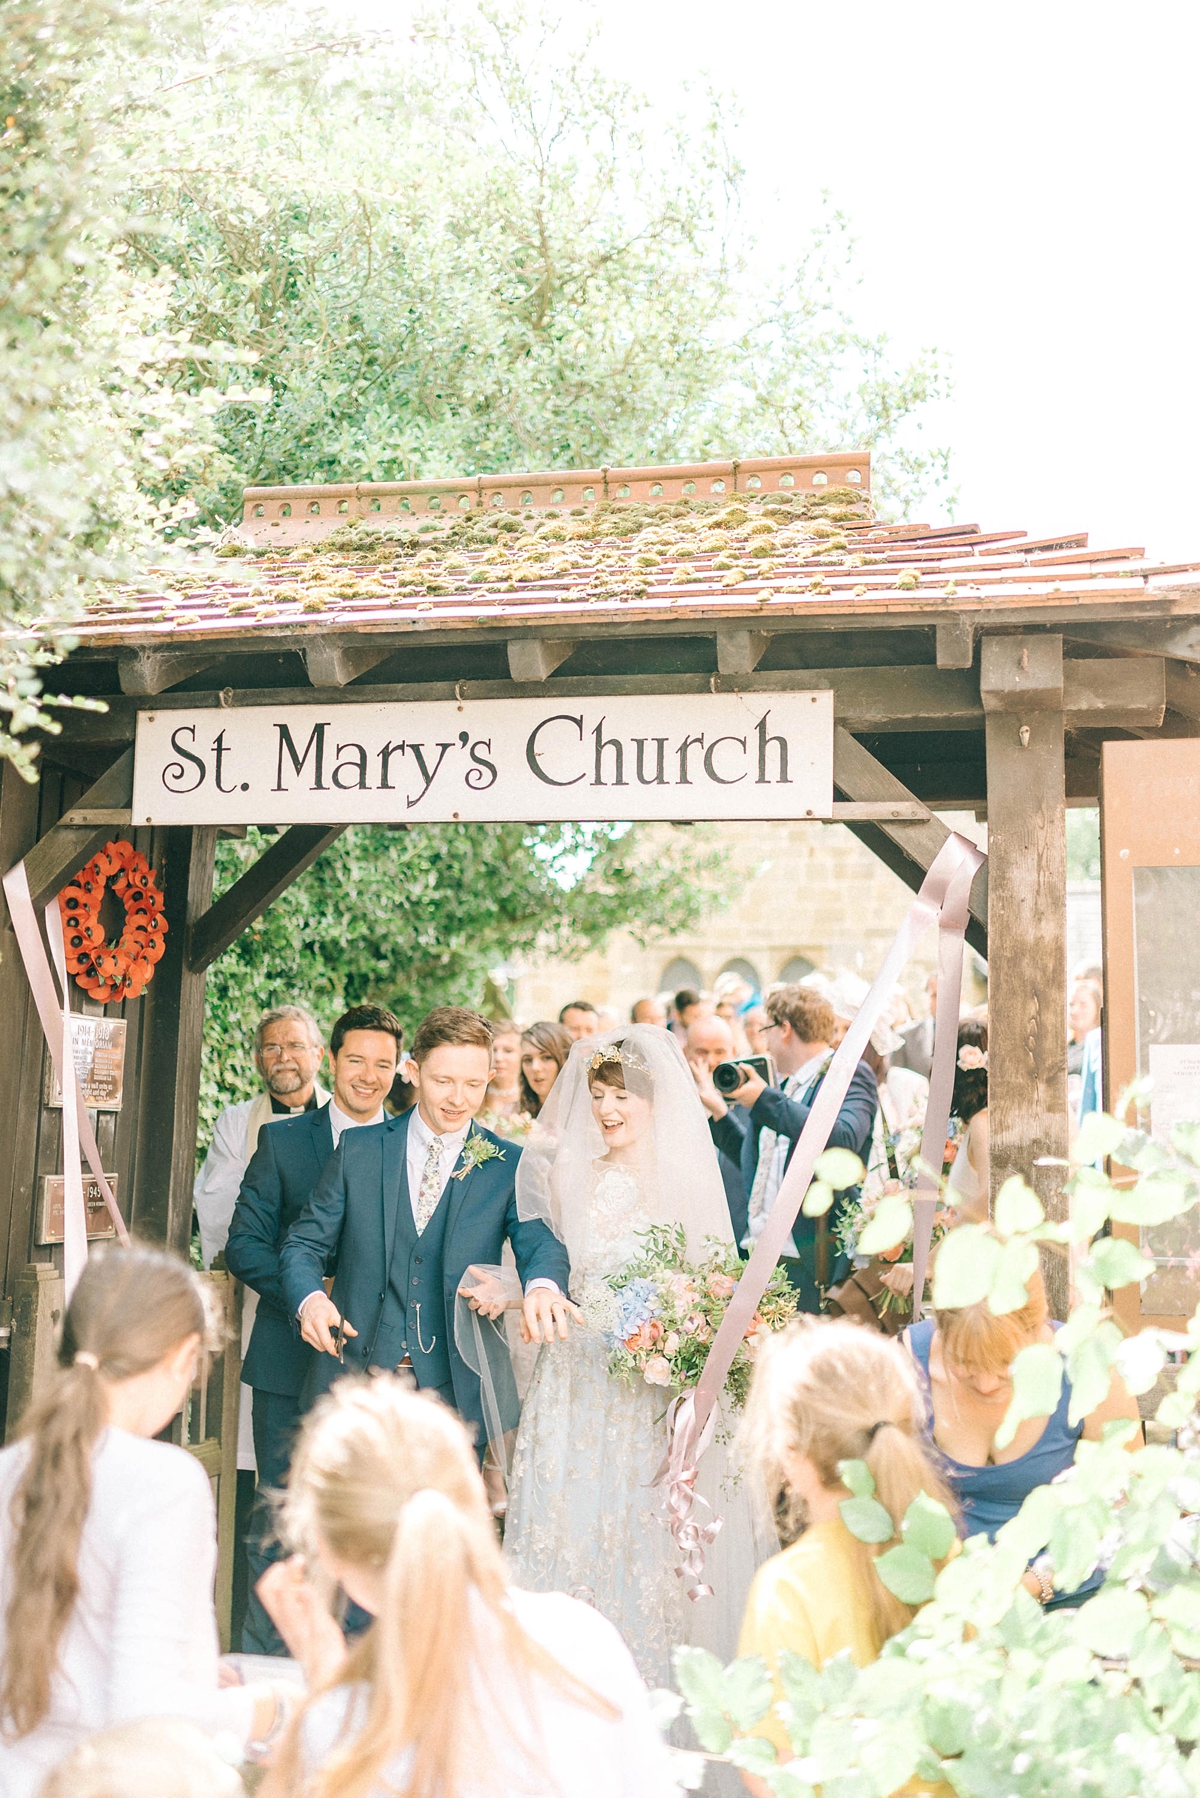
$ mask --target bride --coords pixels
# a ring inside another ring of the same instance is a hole
[[[741,1483],[722,1478],[726,1456],[718,1443],[702,1463],[700,1487],[725,1521],[710,1552],[705,1576],[717,1596],[689,1605],[664,1513],[662,1489],[650,1485],[668,1447],[665,1413],[670,1394],[660,1386],[628,1385],[607,1372],[608,1348],[599,1332],[582,1323],[542,1349],[526,1396],[513,1455],[505,1545],[517,1584],[535,1591],[561,1590],[589,1600],[620,1629],[649,1684],[669,1682],[671,1646],[690,1640],[732,1659],[746,1591],[758,1563],[779,1548],[774,1532]],[[570,1251],[572,1296],[586,1318],[603,1277],[618,1273],[645,1248],[638,1234],[655,1225],[685,1225],[688,1260],[700,1259],[707,1241],[734,1242],[721,1176],[692,1075],[674,1038],[658,1027],[636,1025],[576,1042],[528,1141],[517,1170],[517,1204],[522,1220],[537,1217],[548,1223]]]

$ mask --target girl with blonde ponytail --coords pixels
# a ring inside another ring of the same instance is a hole
[[[261,1591],[283,1635],[303,1659],[305,1643],[318,1651],[306,1669],[318,1689],[293,1725],[259,1798],[537,1798],[678,1798],[666,1751],[652,1721],[647,1692],[616,1630],[592,1608],[562,1594],[531,1594],[510,1586],[476,1457],[462,1426],[442,1404],[386,1376],[367,1381],[342,1380],[311,1415],[294,1458],[283,1516],[284,1532],[329,1586],[338,1585],[376,1621],[347,1656],[328,1653],[330,1625],[314,1627],[314,1600],[301,1557],[272,1569]]]
[[[201,1285],[181,1259],[137,1245],[93,1253],[65,1314],[58,1369],[23,1421],[21,1440],[0,1452],[0,1790],[6,1798],[30,1798],[85,1737],[116,1724],[156,1715],[189,1720],[211,1734],[231,1732],[242,1742],[270,1733],[282,1703],[269,1686],[218,1690],[218,1649],[212,1595],[215,1566],[215,1518],[210,1480],[187,1450],[152,1440],[178,1412],[188,1393],[209,1328]]]
[[[955,1512],[955,1503],[926,1441],[924,1395],[911,1360],[899,1343],[849,1321],[799,1319],[768,1341],[756,1368],[743,1428],[751,1458],[765,1480],[783,1535],[796,1540],[758,1570],[746,1610],[738,1652],[763,1656],[783,1698],[776,1659],[783,1650],[800,1655],[817,1667],[846,1649],[860,1667],[876,1659],[886,1641],[906,1627],[916,1612],[887,1589],[874,1568],[875,1557],[896,1543],[906,1509],[921,1491]],[[895,1535],[890,1542],[866,1544],[850,1533],[838,1508],[851,1495],[840,1477],[841,1462],[863,1460],[874,1478],[877,1497],[894,1521]],[[774,1709],[754,1731],[771,1739],[784,1760],[793,1753]],[[746,1777],[752,1792],[767,1794],[765,1785]]]

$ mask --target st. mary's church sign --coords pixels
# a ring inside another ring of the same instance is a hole
[[[833,798],[833,693],[823,692],[478,700],[144,711],[138,714],[132,818],[134,825],[354,822],[785,819],[829,817]]]

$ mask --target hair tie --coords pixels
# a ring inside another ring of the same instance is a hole
[[[897,1427],[892,1420],[882,1420],[873,1424],[867,1431],[868,1443],[873,1442],[878,1432],[887,1427]]]
[[[99,1371],[100,1361],[95,1353],[85,1350],[79,1350],[74,1356],[72,1364],[85,1366],[95,1371]]]

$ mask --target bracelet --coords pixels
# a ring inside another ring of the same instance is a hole
[[[1053,1599],[1055,1590],[1052,1577],[1054,1569],[1048,1554],[1042,1553],[1032,1562],[1030,1568],[1039,1584],[1039,1601],[1044,1607]]]
[[[247,1742],[245,1748],[246,1756],[254,1762],[263,1759],[281,1738],[291,1719],[294,1709],[292,1697],[279,1687],[272,1687],[275,1709],[270,1727],[262,1737]]]

